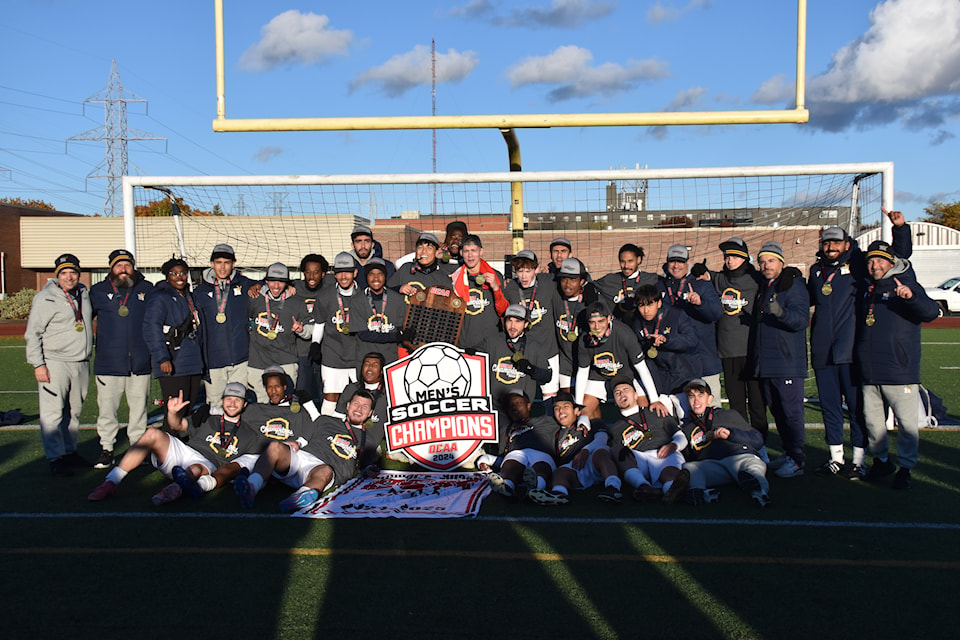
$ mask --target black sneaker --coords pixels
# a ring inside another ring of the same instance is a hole
[[[906,490],[911,488],[911,471],[907,468],[901,467],[897,472],[892,484],[892,488],[898,490]]]
[[[863,480],[866,475],[866,469],[864,463],[860,463],[856,464],[850,464],[845,473],[845,477],[850,480],[857,481]]]
[[[618,503],[622,502],[623,494],[621,489],[611,486],[606,486],[598,493],[598,498],[602,501],[610,503]]]
[[[874,458],[871,466],[865,477],[868,482],[877,482],[890,475],[896,471],[896,466],[891,460],[882,461],[878,458]]]
[[[844,463],[835,461],[831,459],[827,461],[822,465],[816,469],[815,474],[821,476],[835,476],[841,473],[844,469]]]
[[[51,474],[58,477],[69,477],[74,475],[73,471],[69,464],[65,462],[63,458],[58,458],[49,462]]]
[[[114,459],[113,452],[105,449],[102,449],[100,454],[93,466],[97,469],[106,469],[111,468],[114,464]]]
[[[91,463],[75,451],[74,452],[64,455],[61,459],[64,463],[72,468],[82,469],[87,468],[91,468]]]

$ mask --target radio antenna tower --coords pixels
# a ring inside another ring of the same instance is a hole
[[[69,138],[67,140],[106,141],[106,159],[88,174],[87,178],[107,178],[107,183],[104,208],[104,216],[114,216],[122,214],[122,177],[128,173],[128,157],[127,142],[135,140],[167,140],[154,134],[127,127],[127,103],[143,103],[147,105],[147,101],[124,89],[120,81],[115,58],[112,65],[108,86],[84,100],[84,113],[87,103],[103,103],[105,124]]]
[[[436,86],[436,57],[435,38],[431,38],[431,65],[432,87],[432,114],[435,118],[437,114],[437,104],[436,99],[437,95]],[[432,129],[432,163],[433,173],[437,174],[437,129]],[[433,215],[437,215],[437,183],[433,184]]]

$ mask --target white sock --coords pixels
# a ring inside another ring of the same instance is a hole
[[[122,470],[119,466],[115,466],[107,475],[105,480],[113,482],[115,484],[119,484],[125,477],[129,472]]]
[[[648,484],[640,469],[634,467],[624,472],[624,479],[629,486],[636,488],[644,484]]]
[[[674,481],[667,481],[662,485],[662,489],[664,493],[667,493],[672,485]]]
[[[260,491],[264,485],[264,480],[262,476],[258,473],[254,473],[249,476],[248,481],[249,485],[253,488],[255,493]]]
[[[830,454],[831,460],[839,463],[843,463],[844,459],[843,449],[843,445],[841,444],[839,445],[828,445]]]
[[[611,487],[618,490],[621,489],[622,485],[621,479],[618,476],[612,475],[605,479],[605,487]]]
[[[554,485],[552,489],[554,492],[559,493],[563,495],[569,495],[569,492],[567,488],[561,485]]]
[[[336,402],[328,400],[323,400],[321,407],[321,414],[328,416],[334,415],[336,412]]]
[[[511,480],[507,479],[503,479],[504,485],[507,486],[510,490],[512,493],[515,489],[515,483]]]
[[[543,477],[538,475],[537,478],[537,484],[536,488],[539,490],[544,490],[546,487],[546,479]]]
[[[217,481],[212,475],[206,474],[197,479],[197,483],[200,488],[205,492],[211,491],[217,487]]]
[[[863,464],[865,457],[865,449],[861,447],[853,447],[853,464]]]

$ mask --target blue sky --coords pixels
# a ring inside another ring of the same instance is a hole
[[[431,111],[429,47],[435,37],[438,56],[438,114],[566,113],[785,108],[793,102],[796,3],[789,0],[469,0],[339,2],[226,2],[227,117],[429,115]],[[105,158],[103,142],[65,141],[103,124],[102,108],[82,102],[106,86],[114,58],[125,89],[149,103],[129,105],[128,126],[168,140],[129,143],[130,172],[152,175],[430,172],[433,168],[430,131],[348,132],[214,133],[210,124],[216,114],[213,1],[193,0],[136,1],[0,0],[0,54],[5,62],[0,81],[0,197],[42,198],[63,210],[90,213],[102,210],[106,180],[86,178]],[[930,199],[960,200],[957,135],[960,131],[960,0],[813,0],[808,9],[807,88],[808,124],[646,128],[563,128],[518,131],[525,171],[602,169],[640,164],[658,168],[809,163],[895,161],[896,206],[915,219]],[[441,130],[438,135],[438,169],[442,172],[507,170],[506,148],[497,130]]]

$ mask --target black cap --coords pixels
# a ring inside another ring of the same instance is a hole
[[[59,256],[55,261],[54,276],[58,275],[62,270],[69,269],[76,271],[78,274],[80,271],[80,266],[79,259],[73,254],[66,253]]]
[[[135,260],[133,256],[130,252],[123,249],[119,249],[111,252],[108,257],[109,267],[112,269],[115,264],[122,261],[126,261],[135,264]]]

